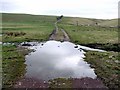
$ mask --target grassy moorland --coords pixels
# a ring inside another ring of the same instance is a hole
[[[54,24],[56,20],[56,17],[54,16],[47,16],[33,15],[15,14],[3,14],[2,20],[3,20],[2,24],[3,36],[3,42],[14,42],[31,41],[40,41],[44,40],[44,41],[48,39],[49,35],[52,31],[54,28]],[[62,21],[58,25],[65,29],[68,33],[71,39],[71,41],[75,42],[79,42],[79,44],[100,43],[117,43],[118,36],[117,29],[117,28],[104,27],[107,26],[116,26],[117,24],[117,20],[105,20],[82,18],[76,18],[68,17],[64,17]],[[95,26],[96,23],[100,25],[102,27]],[[105,24],[102,24],[106,22],[110,22]],[[90,26],[85,26],[89,24]],[[77,24],[78,26],[75,25]]]
[[[99,26],[93,25],[89,26],[85,26],[77,25],[79,26],[67,24],[61,23],[60,22],[59,27],[64,29],[68,34],[71,40],[71,42],[78,44],[84,45],[87,46],[94,48],[98,48],[107,50],[110,51],[108,50],[115,51],[119,51],[120,49],[117,47],[120,47],[118,43],[118,31],[117,27],[112,27],[112,28],[109,26],[110,27],[106,26]]]
[[[97,48],[107,50],[107,52],[102,52],[86,51],[86,55],[85,62],[86,60],[89,64],[90,62],[91,67],[95,68],[95,73],[97,74],[98,78],[100,78],[107,87],[112,88],[120,88],[120,82],[119,78],[120,72],[120,55],[119,57],[118,53],[120,50],[120,46],[118,40],[118,34],[117,21],[116,19],[110,20],[95,20],[97,24],[96,26],[95,22],[91,22],[93,21],[83,19],[82,21],[84,22],[85,21],[85,23],[82,23],[82,22],[78,20],[77,22],[77,19],[75,23],[74,19],[75,20],[74,18],[72,23],[68,23],[64,24],[64,19],[59,25],[59,27],[64,29],[68,34],[70,36],[71,42],[73,42],[77,44],[85,45],[93,48]],[[89,24],[87,23],[86,22],[89,22]]]
[[[34,41],[40,41],[44,40],[44,41],[48,39],[49,35],[52,31],[54,29],[54,25],[55,19],[53,17],[37,16],[27,15],[9,14],[3,14],[3,16],[2,21],[3,19],[2,26],[2,35],[3,33],[2,40],[4,42],[17,42]],[[3,46],[2,55],[3,53],[2,60],[3,58],[2,62],[3,74],[2,73],[3,83],[2,81],[3,88],[13,87],[12,86],[14,85],[15,81],[22,77],[24,75],[25,71],[25,63],[24,65],[25,60],[25,56],[28,52],[28,50],[21,48],[17,48],[17,46],[8,45],[6,46],[7,45]]]
[[[25,60],[25,55],[27,55],[30,51],[30,50],[23,48],[18,47],[14,45],[5,45],[4,47],[3,45],[2,52],[2,60],[3,58],[2,63],[2,72],[3,70],[2,77],[2,87],[5,88],[9,88],[13,86],[15,82],[23,76],[26,71],[25,70],[26,65],[24,64]]]
[[[2,85],[2,45],[0,43],[0,88]]]
[[[118,33],[117,28],[102,27],[100,26],[81,26],[67,25],[61,25],[61,27],[62,27],[67,31],[71,38],[71,41],[76,42],[78,42],[82,44],[95,43],[104,43],[102,44],[107,43],[118,43]]]
[[[97,48],[108,50],[109,51],[104,53],[102,52],[87,51],[85,60],[92,65],[90,66],[95,68],[95,72],[102,81],[103,79],[104,84],[110,88],[119,87],[120,87],[119,77],[118,76],[120,73],[119,63],[120,63],[118,56],[118,53],[115,51],[119,51],[118,38],[118,31],[116,27],[117,25],[117,19],[109,20],[95,19],[68,17],[64,17],[62,21],[58,23],[58,27],[64,29],[68,34],[70,36],[71,42],[92,47]],[[4,42],[16,42],[35,41],[44,41],[48,40],[50,34],[54,28],[54,24],[56,20],[56,16],[44,16],[17,14],[3,14],[2,21],[3,19],[2,26],[2,35],[3,33],[2,40]],[[22,50],[18,48],[15,46],[7,45],[9,46],[3,46],[2,54],[3,62],[2,61],[3,67],[3,86],[5,87],[9,87],[13,85],[15,81],[21,77],[25,72],[25,63],[24,65],[25,60],[25,56],[28,52],[28,50],[22,49]],[[68,82],[68,86],[64,86],[67,87],[72,83]],[[57,87],[55,86],[51,84],[51,87]]]
[[[31,41],[41,41],[45,40],[44,41],[48,39],[49,35],[52,31],[54,29],[54,25],[55,19],[53,17],[45,16],[47,17],[43,16],[38,16],[26,15],[10,14],[3,14],[3,19],[2,17],[3,21],[2,24],[3,38],[3,42],[16,42]]]
[[[97,74],[98,78],[100,78],[104,83],[107,87],[112,88],[120,88],[120,75],[119,77],[120,73],[120,57],[117,52],[99,52],[89,51],[86,53],[86,57],[85,59],[89,64],[90,62],[91,67],[95,68],[95,73]]]

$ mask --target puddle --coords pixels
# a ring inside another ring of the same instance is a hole
[[[12,43],[8,42],[4,43],[1,42],[1,44],[5,46],[8,45],[16,45],[16,43]]]
[[[105,50],[95,49],[89,47],[78,45],[77,44],[78,48],[80,48],[84,50],[96,51],[101,52],[107,52]]]
[[[79,47],[75,48],[76,45],[72,43],[68,42],[51,41],[47,41],[47,42],[37,44],[36,46],[31,46],[27,48],[34,49],[35,49],[35,52],[32,52],[28,55],[26,55],[26,60],[25,64],[27,65],[26,68],[27,73],[26,71],[25,77],[29,78],[33,78],[41,80],[47,80],[61,77],[64,78],[80,78],[87,77],[96,78],[96,74],[94,73],[94,69],[89,67],[91,66],[86,62],[84,61],[85,53],[82,49],[90,49],[83,46],[78,45],[78,46]],[[93,48],[92,50],[94,50]]]
[[[39,42],[24,42],[20,43],[20,46],[35,46],[39,44]]]
[[[16,42],[14,43],[8,42],[4,42],[3,45],[10,45],[23,46],[35,46],[39,44],[39,42],[24,42],[20,43]],[[2,42],[1,41],[1,43],[2,43]]]

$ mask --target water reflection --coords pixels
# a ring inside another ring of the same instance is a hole
[[[32,78],[41,79],[47,80],[60,77],[69,78],[69,77],[76,78],[88,77],[95,78],[96,76],[94,72],[94,69],[91,69],[87,63],[88,62],[85,62],[83,58],[86,56],[84,56],[85,52],[81,49],[77,50],[79,49],[74,48],[75,44],[68,42],[62,42],[62,43],[58,41],[48,41],[45,43],[41,43],[36,46],[33,46],[29,48],[34,49],[37,51],[30,53],[30,54],[26,56],[26,60],[27,68],[26,67],[27,72],[25,76],[28,77]]]

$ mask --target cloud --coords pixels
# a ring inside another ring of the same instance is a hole
[[[117,18],[118,8],[118,1],[120,0],[1,0],[0,3],[2,3],[2,8],[0,8],[0,12],[5,12],[22,13],[37,14],[40,15],[38,14],[47,15],[60,15],[62,14],[68,16],[74,16],[94,18]]]

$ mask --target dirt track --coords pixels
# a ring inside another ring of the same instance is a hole
[[[86,78],[77,79],[79,78],[71,80],[73,81],[72,84],[72,88],[89,88],[87,89],[91,88],[94,88],[96,90],[100,88],[103,90],[103,89],[107,89],[106,85],[105,87],[101,80],[97,79],[99,78],[94,79],[86,77]]]
[[[14,84],[14,88],[53,88],[54,87],[59,88],[63,88],[64,87],[65,89],[64,85],[68,85],[67,84],[67,83],[61,82],[63,81],[57,83],[57,85],[53,83],[51,83],[47,81],[34,79],[35,78],[24,78],[21,80],[17,81],[15,85]],[[86,77],[87,78],[71,78],[71,84],[69,88],[74,88],[78,89],[76,88],[83,89],[92,89],[96,90],[99,89],[104,90],[109,89],[105,86],[104,85],[101,81],[102,80],[97,79],[94,79]],[[62,86],[58,86],[59,84],[63,85],[61,84],[63,83],[65,84]],[[54,85],[51,87],[49,86]],[[69,87],[65,87],[67,88]]]
[[[101,80],[97,78],[95,79],[90,78],[86,77],[87,78],[72,78],[71,82],[72,84],[70,88],[76,88],[87,89],[91,89],[89,88],[97,90],[99,87],[101,90],[105,89],[106,90],[107,88],[102,82]],[[17,81],[15,85],[14,84],[14,88],[49,88],[49,83],[44,81],[45,80],[38,80],[31,78],[24,78],[24,79]],[[63,29],[58,29],[57,22],[55,22],[55,28],[51,34],[50,35],[49,40],[57,40],[55,39],[59,37],[56,35],[60,35],[58,34],[59,32],[59,30],[61,30],[62,34],[63,33],[60,38],[59,40],[62,41],[70,41],[70,39],[68,35]]]
[[[16,85],[15,83],[14,88],[48,88],[49,87],[47,82],[46,82],[43,80],[39,80],[31,78],[24,78],[16,82]]]
[[[55,28],[51,34],[50,33],[49,40],[55,40],[66,41],[70,41],[70,39],[67,33],[61,28],[59,29],[57,25],[58,21],[56,22],[55,23]],[[64,33],[61,35],[59,35],[59,31],[60,32]]]

